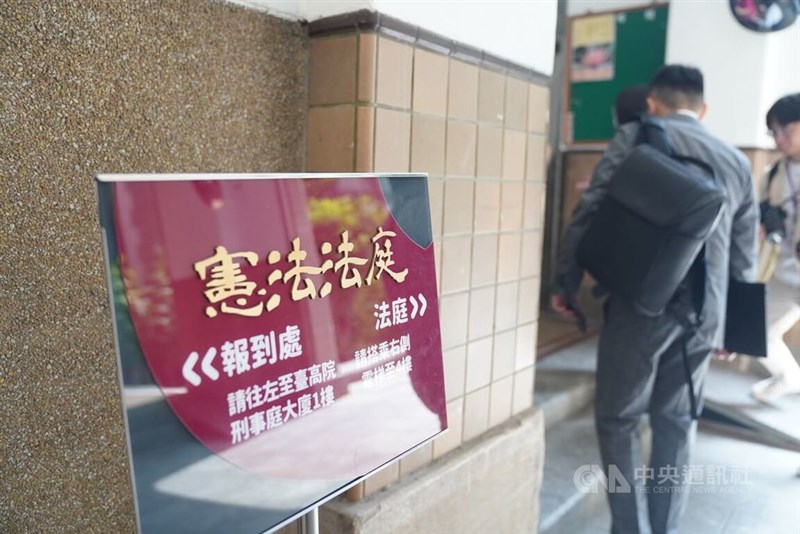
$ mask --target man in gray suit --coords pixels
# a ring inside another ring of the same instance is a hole
[[[703,94],[703,75],[697,68],[669,64],[656,73],[650,85],[648,111],[663,120],[670,145],[674,153],[703,161],[714,170],[714,178],[726,191],[726,200],[719,223],[705,244],[706,275],[703,320],[696,331],[688,330],[689,310],[673,301],[661,317],[642,316],[623,298],[612,293],[606,303],[606,319],[599,339],[595,414],[602,461],[612,489],[614,476],[623,476],[630,486],[630,491],[609,491],[608,498],[612,515],[612,532],[628,534],[645,533],[675,533],[688,496],[686,483],[693,474],[688,467],[697,425],[690,408],[688,379],[681,353],[685,346],[698,403],[702,395],[702,385],[712,353],[724,353],[723,337],[728,279],[752,280],[756,254],[758,209],[748,161],[740,151],[711,135],[700,123],[706,109]],[[638,122],[622,125],[595,169],[590,187],[585,191],[564,234],[551,304],[556,311],[570,318],[576,317],[566,303],[578,292],[583,273],[576,260],[576,248],[609,185],[610,178],[637,141]],[[644,413],[648,413],[653,434],[650,464],[644,467],[638,425]]]

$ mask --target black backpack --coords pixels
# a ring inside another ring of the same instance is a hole
[[[692,270],[691,299],[700,319],[705,282],[703,245],[719,221],[726,194],[714,180],[713,171],[705,162],[674,154],[669,146],[663,123],[654,117],[645,116],[641,122],[637,143],[612,176],[606,196],[592,217],[590,224],[578,245],[577,258],[580,265],[594,277],[603,288],[630,301],[637,311],[647,316],[660,316]]]

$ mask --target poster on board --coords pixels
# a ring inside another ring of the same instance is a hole
[[[614,14],[575,18],[571,22],[571,68],[570,79],[574,82],[586,82],[610,80],[614,78],[614,61],[616,37],[616,26]]]
[[[447,428],[436,280],[426,175],[319,175],[100,175],[97,180],[132,476],[140,531],[262,532],[276,529],[356,483],[370,473],[434,438]]]

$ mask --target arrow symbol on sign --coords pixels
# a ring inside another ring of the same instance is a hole
[[[200,355],[196,352],[192,352],[187,358],[182,368],[182,372],[183,376],[188,382],[194,386],[198,386],[202,382],[202,378],[194,369]],[[211,380],[216,381],[219,377],[219,372],[211,365],[212,361],[216,355],[216,349],[212,347],[208,349],[201,363],[201,370]]]
[[[201,382],[201,377],[193,370],[194,366],[199,358],[198,352],[192,352],[188,357],[184,363],[182,370],[183,372],[183,376],[188,382],[194,386],[198,386]]]
[[[219,377],[219,372],[210,364],[216,355],[216,349],[212,347],[213,348],[209,348],[204,357],[201,365],[201,369],[205,375],[211,379],[212,381],[216,381]]]
[[[412,307],[411,315],[411,319],[414,319],[418,314],[421,318],[423,316],[427,308],[427,302],[423,294],[418,294],[419,302],[415,299],[414,295],[409,297]]]

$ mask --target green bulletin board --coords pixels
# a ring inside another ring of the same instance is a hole
[[[571,122],[572,142],[604,142],[613,138],[614,130],[612,119],[615,98],[620,91],[633,85],[648,83],[653,74],[664,64],[665,58],[668,5],[659,5],[651,7],[606,14],[614,18],[612,42],[603,44],[602,49],[611,50],[613,61],[603,69],[600,77],[608,78],[591,81],[575,81],[573,62],[584,51],[579,46],[575,29],[576,22],[596,15],[570,18],[570,46],[566,77],[569,91],[569,118]],[[604,31],[600,41],[608,40]]]

